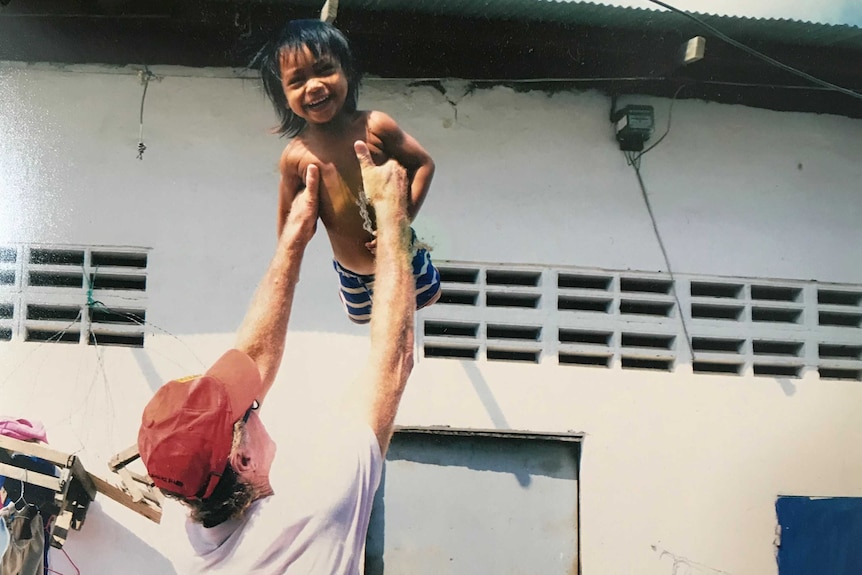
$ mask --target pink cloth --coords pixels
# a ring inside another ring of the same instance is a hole
[[[45,428],[41,422],[24,419],[16,419],[0,416],[0,435],[6,436],[15,439],[27,441],[36,439],[45,443],[48,442]]]

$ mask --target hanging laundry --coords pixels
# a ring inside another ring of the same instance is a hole
[[[10,519],[0,519],[1,527],[9,536],[4,555],[0,553],[0,575],[47,575],[48,549],[45,527],[51,524],[59,509],[55,501],[55,492],[50,489],[11,478],[0,476],[0,503],[9,503],[13,514]],[[47,434],[43,423],[22,418],[0,417],[0,435],[14,439],[34,443],[47,443]],[[57,468],[54,464],[41,458],[21,453],[3,452],[3,462],[19,468],[55,477],[59,475]]]
[[[19,510],[26,505],[33,505],[43,512],[46,520],[57,511],[55,503],[55,492],[51,489],[31,484],[7,477],[0,480],[6,492],[6,500],[15,502]],[[18,453],[11,455],[10,463],[16,467],[30,471],[34,471],[42,474],[57,477],[59,473],[55,465],[41,458]]]
[[[31,504],[47,512],[42,514],[45,521],[56,512],[54,504],[54,490],[34,485],[28,485],[17,480],[0,476],[0,487],[5,488],[6,499],[15,502],[17,507],[21,510],[23,504]],[[48,443],[47,433],[42,422],[23,418],[0,416],[0,435],[23,441]],[[49,462],[37,457],[19,453],[11,453],[11,459],[3,458],[3,463],[9,463],[20,468],[56,477],[59,475],[56,466]]]
[[[38,421],[32,421],[21,418],[16,419],[8,417],[0,416],[0,434],[11,438],[26,441],[38,440],[44,443],[48,442],[46,431],[43,424]]]
[[[10,503],[0,511],[0,562],[5,553],[9,543],[10,537],[5,518],[10,515],[14,509],[14,504]]]
[[[31,513],[25,511],[16,513],[12,518],[9,527],[9,543],[0,563],[0,574],[5,575],[44,575],[45,569],[45,535],[44,526],[41,515],[37,512]]]

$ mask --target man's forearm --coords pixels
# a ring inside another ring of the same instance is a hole
[[[243,322],[238,331],[236,347],[250,356],[258,365],[264,386],[264,394],[268,391],[272,384],[279,367],[284,350],[284,344],[296,286],[298,282],[304,247],[283,234],[279,241],[277,250],[253,297]]]
[[[399,403],[413,366],[415,288],[409,257],[410,232],[405,204],[394,210],[377,208],[378,227],[374,301],[370,328],[371,343],[369,366],[378,373],[371,376],[378,383],[371,409],[377,416],[375,426],[381,450],[386,453]]]
[[[263,385],[263,396],[267,393],[275,378],[283,355],[286,333],[296,285],[299,280],[300,267],[306,246],[315,233],[318,210],[319,169],[313,165],[308,167],[305,176],[305,190],[294,194],[289,207],[287,221],[279,236],[276,252],[254,295],[243,322],[238,331],[236,347],[251,357],[256,363],[260,372]]]
[[[408,204],[407,181],[405,170],[391,160],[380,166],[375,165],[367,145],[360,140],[353,145],[361,168],[364,189],[376,211],[377,223],[375,282],[371,326],[371,347],[368,362],[353,395],[367,415],[368,421],[378,440],[381,451],[385,456],[391,438],[394,421],[404,388],[413,366],[413,354],[415,290],[410,261],[410,242],[411,236],[407,211]]]
[[[372,313],[371,326],[371,334],[372,346],[385,347],[381,344],[401,337],[407,327],[413,328],[414,284],[409,258],[410,232],[408,217],[404,209],[392,210],[386,207],[386,211],[378,209],[378,223],[374,302],[374,309],[381,313]]]

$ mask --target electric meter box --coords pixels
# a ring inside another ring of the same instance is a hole
[[[654,110],[652,106],[644,105],[629,105],[618,111],[618,119],[616,123],[616,137],[620,145],[620,149],[624,151],[642,151],[645,142],[651,138],[654,130]]]

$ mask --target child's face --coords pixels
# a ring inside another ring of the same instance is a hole
[[[326,54],[316,59],[308,48],[283,53],[280,61],[282,84],[289,108],[298,116],[313,124],[323,124],[329,122],[341,111],[348,93],[348,82],[340,63]]]

